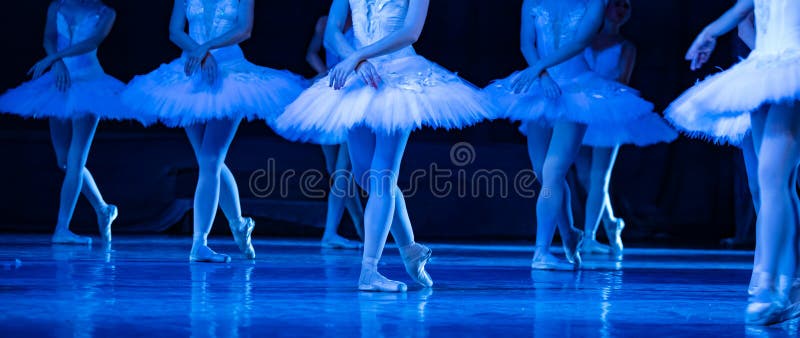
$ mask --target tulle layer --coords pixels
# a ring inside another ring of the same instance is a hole
[[[122,96],[123,102],[132,110],[152,116],[168,126],[187,126],[215,119],[262,119],[271,124],[280,113],[302,92],[305,80],[293,73],[254,65],[242,57],[236,57],[230,60],[219,60],[219,78],[213,86],[204,81],[199,73],[186,77],[184,70],[185,60],[181,58],[163,66],[148,74],[135,77],[129,84]]]
[[[674,141],[678,136],[678,132],[669,125],[666,120],[654,113],[644,115],[637,119],[610,125],[593,124],[588,126],[583,142],[584,145],[596,147],[611,147],[628,144],[638,146],[647,146],[660,143],[668,143]]]
[[[554,99],[544,97],[538,84],[526,93],[517,94],[512,91],[512,83],[520,74],[515,73],[504,79],[496,81],[484,90],[495,100],[500,109],[499,117],[523,122],[520,131],[526,134],[527,126],[531,122],[546,127],[552,127],[558,120],[586,124],[588,129],[582,143],[589,146],[606,147],[628,144],[643,146],[664,142],[670,142],[677,138],[678,134],[666,121],[653,111],[653,105],[639,97],[636,90],[613,81],[606,80],[593,73],[585,73],[570,79],[556,79],[562,94]]]
[[[500,107],[498,118],[507,118],[514,121],[533,122],[544,124],[552,124],[558,121],[567,121],[588,124],[613,125],[638,119],[649,114],[653,114],[653,104],[639,97],[636,90],[613,81],[606,80],[591,72],[587,72],[573,78],[563,80],[555,79],[561,90],[561,95],[556,98],[547,98],[536,84],[529,92],[518,94],[512,91],[512,82],[521,74],[517,72],[504,79],[496,81],[486,88],[486,92],[493,97],[495,101]]]
[[[666,120],[655,113],[644,115],[637,119],[609,125],[599,124],[593,124],[588,126],[582,143],[583,145],[595,147],[615,147],[621,145],[633,145],[641,147],[648,146],[660,143],[670,143],[679,137],[678,132],[669,125]],[[528,121],[521,124],[519,130],[524,134],[528,135],[528,124],[535,123],[539,127],[552,128],[555,124],[538,121]]]
[[[95,116],[105,119],[134,119],[146,124],[152,122],[145,117],[130,111],[121,103],[120,94],[125,87],[124,83],[108,75],[101,73],[84,73],[76,72],[71,75],[71,84],[68,90],[64,92],[57,89],[54,73],[50,72],[37,79],[24,83],[18,87],[8,91],[0,97],[0,111],[15,114],[27,118],[45,118],[74,119],[89,116]]]
[[[793,50],[778,54],[761,54],[756,50],[748,58],[726,71],[716,74],[697,84],[682,95],[667,109],[666,116],[674,125],[691,136],[708,139],[720,143],[738,144],[750,129],[750,113],[767,104],[793,104],[800,99],[800,50]]]
[[[278,119],[274,127],[277,132],[288,139],[323,144],[336,144],[344,141],[348,131],[357,126],[365,126],[377,132],[391,132],[401,130],[413,130],[424,126],[449,129],[460,128],[479,122],[492,116],[493,106],[490,100],[476,87],[460,78],[455,74],[419,56],[413,55],[375,64],[382,81],[376,89],[367,85],[358,76],[352,75],[340,91],[329,87],[329,78],[325,77],[316,82],[294,101]]]

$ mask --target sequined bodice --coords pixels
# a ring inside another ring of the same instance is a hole
[[[622,51],[623,43],[618,43],[599,51],[598,51],[590,47],[585,50],[585,58],[593,71],[603,77],[610,80],[618,80],[622,71],[619,66]]]
[[[59,10],[57,13],[57,33],[58,31],[57,46],[58,50],[62,50],[84,41],[93,36],[96,32],[98,22],[102,13],[101,11],[92,14],[88,14],[84,17],[75,22],[71,20],[63,13]],[[63,60],[69,71],[75,76],[77,72],[102,70],[99,63],[96,50],[91,51],[81,55],[63,58]]]
[[[186,15],[189,25],[189,34],[196,42],[201,44],[217,37],[230,30],[237,23],[239,0],[221,0],[213,1],[206,7],[208,1],[198,0],[186,0]]]
[[[217,0],[213,1],[195,0],[185,0],[186,10],[186,15],[189,26],[189,36],[197,43],[202,44],[218,37],[234,28],[238,22],[239,4],[239,0]],[[239,60],[245,58],[241,49],[238,45],[233,45],[211,50],[211,52],[216,58],[218,62],[223,62]]]
[[[778,54],[789,51],[796,51],[800,50],[800,1],[796,0],[755,0],[755,10],[757,33],[756,48],[754,53],[769,54]]]
[[[540,0],[531,11],[530,15],[534,17],[536,29],[537,49],[540,57],[548,56],[573,39],[578,28],[586,13],[587,7],[587,0]],[[549,73],[556,78],[567,77],[590,70],[583,55],[577,55],[571,59],[549,69]]]
[[[352,14],[353,28],[357,48],[375,43],[392,33],[403,27],[408,10],[409,0],[349,0]],[[410,46],[385,56],[376,59],[392,59],[406,56],[415,55],[414,48]]]

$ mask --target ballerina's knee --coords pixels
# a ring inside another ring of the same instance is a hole
[[[371,196],[382,196],[394,198],[396,193],[397,179],[397,174],[388,169],[382,170],[371,169],[373,170],[368,171],[368,190]]]

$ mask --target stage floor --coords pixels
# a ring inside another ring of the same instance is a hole
[[[587,257],[583,272],[531,272],[529,266],[533,246],[430,245],[435,253],[428,269],[436,284],[433,289],[421,289],[408,280],[395,248],[388,248],[381,270],[386,276],[408,282],[411,289],[405,294],[358,293],[355,288],[359,270],[359,252],[320,250],[316,241],[256,240],[257,261],[247,262],[238,255],[227,265],[190,264],[187,258],[191,240],[187,237],[145,236],[116,236],[111,252],[96,244],[92,247],[50,245],[46,235],[0,235],[0,331],[4,337],[72,336],[77,337],[103,336],[292,337],[445,337],[516,337],[721,336],[797,335],[797,321],[770,328],[749,328],[742,324],[752,257],[751,252],[682,250],[628,249],[624,263],[614,264],[601,257]],[[236,253],[231,239],[214,238],[211,246],[221,252]]]

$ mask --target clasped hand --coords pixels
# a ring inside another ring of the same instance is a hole
[[[538,80],[543,94],[549,98],[558,98],[561,94],[561,89],[555,81],[542,69],[536,66],[532,66],[520,73],[512,82],[511,88],[515,94],[527,93]]]
[[[38,62],[28,71],[28,75],[32,77],[32,79],[37,79],[46,73],[48,69],[52,69],[55,80],[55,84],[58,90],[65,93],[71,86],[71,77],[67,68],[62,59],[57,58],[50,56],[48,56]]]
[[[334,88],[335,90],[339,90],[345,86],[347,79],[351,73],[356,72],[364,83],[376,89],[377,89],[381,81],[381,78],[375,66],[370,62],[365,60],[360,61],[355,57],[352,56],[347,58],[335,66],[329,73],[329,86]]]
[[[186,62],[184,71],[187,76],[191,76],[200,70],[203,80],[209,84],[213,84],[217,81],[219,73],[218,64],[214,57],[207,48],[200,46],[194,50],[187,52],[186,58]]]

